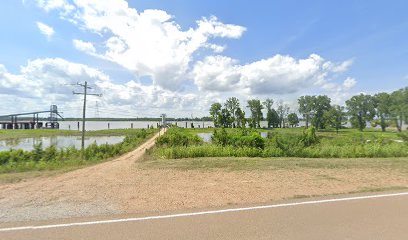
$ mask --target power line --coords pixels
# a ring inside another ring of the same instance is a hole
[[[86,112],[86,101],[87,95],[89,95],[101,97],[102,95],[103,94],[88,93],[87,90],[92,88],[88,86],[87,82],[86,80],[84,84],[78,83],[76,84],[84,88],[84,92],[82,93],[73,91],[73,94],[76,95],[82,95],[84,96],[83,105],[83,112],[82,127],[82,131],[81,148],[81,157],[84,158],[84,152],[85,130]]]

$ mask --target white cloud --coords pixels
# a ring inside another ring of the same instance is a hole
[[[201,61],[197,62],[193,69],[192,74],[194,77],[195,84],[198,86],[200,90],[215,91],[229,91],[235,87],[240,82],[241,74],[241,66],[236,65],[237,61],[227,57],[219,56],[210,56]]]
[[[41,33],[47,37],[47,39],[49,39],[53,36],[55,32],[53,28],[41,22],[36,22],[37,26]]]
[[[226,46],[216,45],[218,44],[207,44],[206,47],[213,50],[216,53],[222,53],[226,48]]]
[[[211,49],[215,52],[219,53],[223,51],[224,47],[210,43],[212,38],[240,38],[244,31],[245,27],[220,22],[216,17],[204,18],[197,21],[197,27],[184,30],[176,23],[171,15],[162,10],[148,9],[141,12],[129,7],[127,2],[123,0],[111,1],[81,0],[74,0],[72,4],[61,1],[65,3],[52,4],[48,1],[42,0],[39,6],[45,9],[55,9],[60,10],[63,18],[78,24],[79,27],[98,34],[101,38],[100,45],[105,48],[94,54],[104,59],[117,63],[122,66],[140,76],[150,76],[153,80],[154,84],[167,89],[176,90],[180,88],[182,84],[186,82],[188,73],[195,54],[201,49]],[[64,9],[67,4],[73,7],[68,14]]]
[[[347,71],[352,65],[354,61],[352,60],[354,59],[349,59],[339,64],[335,64],[331,62],[328,62],[324,64],[324,68],[334,73],[343,73]]]
[[[353,78],[349,77],[343,82],[343,86],[345,90],[348,90],[354,87],[357,83],[357,81]]]
[[[74,8],[74,6],[70,4],[65,0],[38,0],[36,1],[38,6],[48,12],[54,10],[60,10],[62,14],[67,14],[73,10]]]
[[[145,86],[135,81],[130,81],[122,84],[118,84],[112,81],[110,77],[101,71],[83,64],[74,63],[60,58],[48,58],[29,61],[26,65],[21,67],[19,74],[10,73],[5,66],[0,64],[0,101],[4,102],[4,107],[0,110],[0,114],[7,114],[15,112],[16,103],[22,111],[45,110],[52,104],[57,104],[66,116],[76,116],[80,115],[82,105],[80,96],[73,96],[71,91],[82,91],[82,89],[71,85],[80,82],[86,81],[95,89],[91,90],[98,93],[103,93],[102,97],[98,99],[101,112],[108,116],[114,117],[129,116],[159,116],[163,109],[172,109],[171,113],[180,116],[186,116],[184,111],[188,110],[202,112],[206,113],[208,107],[213,99],[213,95],[202,96],[196,93],[177,93],[154,86]]]
[[[343,82],[342,84],[335,83],[331,82],[327,82],[322,85],[322,88],[328,92],[334,104],[343,105],[346,99],[348,99],[352,94],[350,91],[357,83],[356,79],[349,77],[347,77]]]
[[[73,43],[74,47],[78,50],[89,54],[93,54],[97,51],[91,42],[86,42],[81,40],[75,39],[74,38]]]
[[[330,74],[337,73],[338,66],[344,65],[344,63],[336,64],[326,61],[321,57],[315,54],[311,54],[307,59],[295,59],[289,56],[276,55],[273,57],[244,65],[237,64],[238,61],[227,57],[219,56],[211,56],[207,57],[202,61],[197,62],[193,70],[193,76],[195,84],[202,90],[221,91],[230,91],[233,89],[253,94],[284,94],[293,93],[303,89],[311,88],[321,86],[327,89],[330,85],[326,79]],[[350,78],[346,84],[352,84]],[[330,64],[330,68],[326,67]]]
[[[49,105],[54,104],[61,106],[68,106],[72,104],[76,104],[72,92],[75,88],[69,84],[86,81],[92,84],[99,84],[110,79],[108,76],[97,70],[82,64],[72,63],[60,58],[47,58],[45,59],[38,59],[30,61],[24,66],[20,67],[20,72],[16,74],[10,73],[4,66],[0,68],[0,100],[5,103],[10,103],[4,106],[12,106],[1,110],[3,114],[15,112],[15,106],[19,106],[18,107],[20,112],[26,111],[43,110],[48,109]],[[80,105],[76,105],[76,109],[80,109]],[[18,101],[18,105],[13,102]]]

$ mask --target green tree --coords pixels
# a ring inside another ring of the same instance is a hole
[[[313,96],[313,103],[312,110],[314,114],[312,120],[312,122],[316,129],[325,129],[324,113],[328,111],[331,107],[331,100],[328,96],[324,95],[320,95],[318,96]]]
[[[314,100],[314,96],[302,96],[298,99],[299,109],[299,113],[301,113],[306,122],[306,128],[310,127],[309,126],[310,116],[313,109]]]
[[[239,100],[239,99],[235,97],[231,97],[227,99],[224,105],[226,109],[230,112],[232,119],[233,122],[236,123],[236,112],[239,107],[240,107]]]
[[[219,113],[219,122],[221,127],[226,128],[230,128],[232,126],[233,120],[232,116],[228,109],[224,108],[221,111],[220,115]]]
[[[299,123],[299,119],[296,113],[290,113],[288,116],[288,122],[291,127],[297,126]]]
[[[402,130],[402,125],[403,121],[407,122],[408,120],[408,87],[405,87],[405,88],[394,91],[391,95],[391,101],[390,112],[392,117],[396,124],[398,131],[401,132]]]
[[[247,101],[248,105],[247,106],[250,110],[251,114],[250,123],[251,127],[258,128],[260,128],[260,121],[262,120],[263,116],[263,115],[262,111],[263,107],[260,100],[256,99],[252,99]]]
[[[278,114],[275,109],[272,109],[271,113],[269,113],[273,116],[271,117],[272,121],[272,124],[273,128],[278,128],[280,123],[280,119]]]
[[[285,126],[285,120],[290,109],[288,105],[287,104],[283,104],[283,101],[279,101],[278,104],[277,108],[277,112],[279,120],[279,127],[281,128]]]
[[[215,127],[219,127],[219,117],[221,113],[221,111],[222,105],[219,103],[213,103],[210,108],[210,115],[214,123],[214,124]]]
[[[375,94],[373,99],[374,99],[376,110],[376,114],[380,121],[380,125],[383,132],[385,132],[388,125],[386,121],[389,117],[392,103],[390,94],[383,92],[381,93]]]
[[[343,125],[347,121],[346,114],[344,110],[344,107],[337,105],[335,105],[331,107],[330,110],[324,113],[324,118],[327,124],[336,129],[336,133],[338,133],[338,131]]]
[[[245,128],[246,122],[245,116],[245,112],[241,110],[242,109],[238,107],[235,113],[237,125],[237,127],[241,127]]]
[[[369,95],[360,94],[360,95],[353,96],[352,98],[346,101],[346,105],[348,110],[348,112],[351,117],[351,123],[353,127],[357,127],[361,132],[365,127],[366,129],[366,123],[367,121],[371,121],[375,115],[375,103],[373,97]]]
[[[263,103],[263,104],[267,111],[266,117],[267,123],[267,127],[270,128],[273,124],[273,111],[272,113],[273,100],[268,98],[269,99],[266,99]]]

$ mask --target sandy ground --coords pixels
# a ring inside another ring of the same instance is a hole
[[[0,222],[54,219],[68,217],[95,216],[109,214],[140,213],[169,211],[183,209],[216,207],[237,204],[245,204],[262,203],[301,196],[334,194],[358,191],[367,188],[386,188],[391,186],[408,187],[408,176],[395,170],[385,169],[319,169],[258,171],[232,171],[214,170],[208,171],[190,170],[186,171],[157,169],[142,169],[138,162],[147,148],[153,147],[157,135],[134,151],[115,160],[55,176],[29,179],[21,182],[0,185]]]

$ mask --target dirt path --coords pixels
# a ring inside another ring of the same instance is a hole
[[[127,179],[132,178],[132,164],[143,156],[145,150],[151,148],[159,134],[163,134],[165,130],[162,130],[135,150],[120,157],[114,160],[55,176],[30,179],[19,183],[0,185],[0,222],[5,221],[11,221],[60,218],[65,217],[122,213],[123,211],[119,206],[115,204],[115,194],[125,189],[122,187],[128,184]]]
[[[141,158],[145,150],[153,146],[157,135],[134,151],[115,160],[55,176],[30,179],[24,182],[0,185],[0,222],[36,220],[131,213],[161,212],[182,209],[217,207],[236,204],[249,204],[262,203],[300,196],[320,195],[345,193],[367,189],[386,189],[390,187],[408,187],[408,173],[393,169],[360,169],[356,168],[344,169],[284,169],[261,171],[228,171],[223,169],[207,171],[193,170],[155,169],[147,169],[137,160]]]

